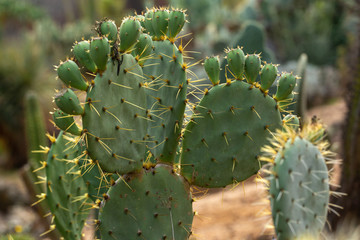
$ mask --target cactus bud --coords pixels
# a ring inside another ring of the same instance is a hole
[[[219,78],[220,74],[220,66],[219,57],[217,56],[213,56],[215,57],[206,58],[204,64],[205,70],[210,80],[214,86],[219,84],[220,80]]]
[[[177,35],[182,29],[185,23],[185,12],[180,10],[172,10],[174,11],[170,11],[169,15],[168,30],[168,37],[171,39],[169,40],[175,39],[175,38]]]
[[[73,116],[67,114],[60,110],[56,110],[53,114],[53,120],[57,127],[66,132],[70,133],[74,135],[79,136],[81,135],[82,131],[77,125],[74,120]]]
[[[79,62],[81,64],[87,68],[89,70],[94,73],[96,72],[96,66],[93,60],[91,59],[89,51],[90,49],[90,42],[88,41],[83,41],[76,43],[73,48],[73,50],[75,57]]]
[[[125,52],[129,50],[137,41],[139,37],[141,30],[141,25],[139,21],[134,18],[125,18],[122,22],[122,23],[119,29],[120,39],[120,52]]]
[[[235,77],[237,79],[242,81],[244,69],[245,63],[245,57],[244,53],[241,48],[237,47],[239,48],[229,50],[227,53],[227,60],[229,68],[232,73]]]
[[[278,70],[276,65],[272,64],[268,64],[264,65],[260,72],[260,75],[261,89],[264,91],[270,88],[275,80],[276,79]]]
[[[86,91],[88,87],[88,85],[81,75],[80,69],[79,68],[75,62],[71,60],[68,60],[64,62],[60,64],[60,65],[57,69],[58,76],[65,84],[77,89]]]
[[[282,74],[279,80],[278,85],[277,91],[275,97],[275,99],[279,101],[280,100],[286,99],[292,92],[296,84],[296,77],[291,73],[286,73]]]
[[[158,40],[163,40],[165,35],[166,35],[168,30],[169,16],[169,11],[166,9],[161,9],[154,12],[154,15],[152,19],[152,23],[155,34],[155,39]]]
[[[105,37],[99,37],[92,39],[92,40],[90,44],[90,55],[92,59],[96,65],[98,70],[103,71],[106,69],[106,65],[109,57],[110,51],[110,45],[107,38]]]
[[[152,20],[154,15],[154,11],[153,10],[149,10],[145,13],[144,20],[144,25],[146,29],[146,32],[153,36],[154,34],[154,29],[152,24]]]
[[[247,55],[245,59],[245,75],[248,83],[253,83],[255,82],[258,75],[261,67],[261,63],[260,56],[256,54],[250,54],[252,55]]]
[[[83,114],[84,110],[80,104],[80,102],[78,98],[74,92],[70,89],[69,88],[61,91],[55,96],[55,102],[56,104],[63,112],[74,115],[79,115]]]
[[[139,59],[143,58],[150,55],[152,53],[153,43],[151,37],[147,34],[141,33],[143,34],[140,34],[139,40],[136,45],[135,47],[135,51],[134,52]]]
[[[106,20],[106,21],[101,22],[99,28],[101,34],[107,37],[111,45],[112,45],[116,42],[117,38],[118,30],[117,32],[117,27],[114,21],[110,20]]]

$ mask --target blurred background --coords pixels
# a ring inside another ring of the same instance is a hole
[[[142,0],[0,0],[0,240],[8,239],[7,234],[11,234],[16,239],[40,239],[39,234],[46,231],[48,221],[38,216],[47,214],[30,205],[36,200],[28,163],[42,158],[32,150],[40,150],[39,145],[45,146],[49,145],[45,137],[45,132],[52,134],[57,131],[48,119],[54,106],[52,99],[55,89],[60,87],[54,68],[60,61],[72,56],[70,49],[75,41],[95,35],[94,27],[95,21],[106,17],[114,20],[119,25],[123,17],[135,12],[140,13],[148,7],[157,6],[169,6],[186,9],[189,22],[186,26],[181,40],[195,62],[207,56],[216,55],[224,56],[224,48],[242,46],[245,53],[261,53],[262,59],[267,62],[280,63],[279,71],[294,71],[303,78],[304,99],[300,100],[302,104],[301,110],[293,109],[305,120],[317,115],[327,126],[332,149],[344,161],[341,167],[335,168],[334,176],[340,187],[334,190],[347,193],[347,197],[331,200],[345,209],[338,209],[340,217],[333,213],[329,213],[329,225],[334,233],[344,225],[353,227],[349,232],[358,232],[356,240],[360,238],[360,133],[360,0]],[[228,222],[217,222],[220,228],[206,229],[215,223],[195,220],[195,230],[208,239],[267,239],[260,235],[255,221],[251,220],[254,229],[240,233],[237,229],[241,227]],[[237,214],[234,219],[243,218],[247,220],[249,216],[242,216],[243,209],[258,197],[250,194],[247,200],[230,206],[228,213],[225,208],[213,214]],[[192,77],[202,78],[206,76],[200,64],[191,69],[194,73]],[[215,230],[229,232],[228,238],[223,237],[217,238]],[[34,131],[30,126],[35,120],[40,126]],[[196,207],[206,209],[208,203],[205,198],[203,205]],[[39,112],[36,117],[28,115],[35,111]],[[44,237],[55,239],[51,234]],[[221,216],[212,217],[221,220]]]

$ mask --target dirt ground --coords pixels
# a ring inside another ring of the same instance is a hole
[[[198,200],[194,204],[194,209],[197,213],[194,219],[192,240],[213,240],[236,239],[263,239],[265,240],[273,238],[273,230],[266,227],[272,225],[270,213],[265,214],[269,209],[269,205],[265,200],[267,194],[260,183],[256,184],[253,178],[248,180],[242,186],[241,184],[232,189],[232,186],[225,189],[219,189],[206,193],[197,193]],[[340,128],[343,121],[346,110],[345,103],[340,100],[330,105],[327,105],[315,108],[308,112],[308,119],[315,115],[321,119],[328,127],[331,138],[333,151],[338,152],[340,148],[341,133]],[[0,231],[11,231],[21,224],[23,231],[36,232],[38,233],[39,229],[36,225],[38,225],[35,212],[29,207],[30,203],[28,196],[24,196],[22,208],[13,214],[10,218],[5,216],[0,213]],[[21,195],[26,195],[26,190],[19,179],[12,182],[9,178],[2,174],[0,178],[3,183],[14,186],[14,182],[18,187]],[[24,219],[23,214],[27,214],[26,219]]]

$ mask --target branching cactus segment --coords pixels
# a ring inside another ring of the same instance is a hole
[[[75,140],[61,132],[49,151],[45,169],[46,173],[47,185],[46,199],[53,215],[56,227],[64,238],[64,239],[75,240],[81,239],[81,232],[90,209],[90,203],[86,185],[84,181],[81,177],[79,163],[84,147],[73,142]]]
[[[303,236],[312,236],[316,240],[319,236],[325,224],[328,210],[329,210],[329,198],[330,194],[329,187],[329,176],[328,169],[326,165],[331,153],[327,150],[328,146],[327,142],[323,141],[324,133],[322,126],[316,122],[315,124],[305,126],[300,132],[296,129],[292,127],[286,127],[284,131],[278,131],[272,143],[273,147],[269,146],[264,148],[265,156],[261,159],[271,163],[270,174],[270,185],[269,189],[273,221],[278,239],[296,239]]]
[[[156,167],[139,173],[135,173],[127,175],[117,181],[111,188],[107,194],[100,210],[100,217],[99,228],[103,239],[187,239],[191,232],[192,219],[194,214],[192,210],[192,200],[189,185],[183,178],[172,171],[171,167],[164,165],[157,165]]]

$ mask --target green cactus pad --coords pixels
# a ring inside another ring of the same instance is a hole
[[[130,50],[136,43],[140,35],[141,31],[141,24],[136,18],[132,17],[130,18],[126,18],[123,20],[121,25],[119,29],[120,43],[120,52],[126,52]]]
[[[214,86],[219,84],[220,80],[220,64],[219,57],[217,56],[213,56],[215,57],[206,58],[204,62],[204,67],[207,74],[210,80]]]
[[[148,107],[152,121],[149,122],[148,129],[148,147],[155,160],[166,162],[173,162],[175,158],[178,141],[180,136],[182,123],[186,104],[187,85],[186,76],[186,69],[183,60],[182,53],[178,50],[176,46],[167,40],[163,41],[154,41],[153,57],[145,62],[143,70],[145,76],[149,77],[147,90],[148,98]],[[149,65],[152,67],[145,67]]]
[[[94,161],[98,160],[100,165],[105,171],[112,172],[117,172],[121,174],[127,173],[141,168],[146,147],[144,140],[146,134],[147,124],[151,120],[147,118],[145,89],[142,87],[143,75],[141,68],[132,55],[124,54],[122,57],[121,67],[117,61],[110,60],[107,66],[107,70],[101,74],[97,74],[94,80],[94,84],[88,92],[86,99],[85,112],[83,115],[83,127],[87,134],[87,148],[89,155]]]
[[[88,85],[81,75],[80,69],[79,68],[75,62],[71,60],[67,60],[59,65],[57,69],[58,77],[59,77],[61,81],[65,83],[65,85],[70,86],[77,89],[85,91],[88,87]]]
[[[109,58],[110,50],[110,45],[108,39],[105,37],[96,37],[91,40],[90,47],[90,55],[92,59],[96,65],[98,70],[101,72],[105,70]]]
[[[166,35],[168,31],[169,15],[169,10],[165,9],[156,9],[154,12],[154,14],[152,20],[152,26],[154,30],[155,41],[156,40],[164,40]]]
[[[290,129],[291,135],[284,138],[284,133],[277,136],[283,139],[278,148],[278,152],[275,156],[271,170],[272,174],[270,178],[270,189],[272,216],[278,240],[289,239],[296,239],[303,236],[312,236],[316,240],[319,236],[325,224],[327,215],[329,200],[329,183],[328,170],[324,158],[321,151],[322,149],[308,140],[306,136],[299,135],[294,131]]]
[[[53,120],[57,127],[64,131],[72,134],[76,136],[80,136],[82,133],[82,131],[75,122],[74,119],[75,118],[71,115],[69,115],[60,110],[55,110],[53,113]]]
[[[227,51],[227,60],[228,66],[231,72],[237,80],[242,80],[243,78],[244,69],[245,65],[245,57],[244,53],[241,48],[237,47],[236,49],[231,49]]]
[[[109,40],[111,46],[112,45],[117,41],[118,30],[117,32],[117,27],[114,21],[110,20],[106,20],[99,23],[99,32],[103,35]]]
[[[90,42],[85,40],[75,44],[73,48],[73,52],[77,61],[84,66],[90,71],[94,73],[96,72],[96,66],[93,60],[91,59],[90,54]]]
[[[169,13],[168,32],[168,37],[171,42],[175,42],[174,41],[177,35],[182,29],[184,25],[186,20],[185,21],[186,14],[185,16],[185,11],[179,10],[173,10]]]
[[[56,94],[55,98],[55,102],[58,107],[64,112],[68,114],[75,115],[79,115],[83,114],[84,110],[82,106],[81,107],[80,102],[76,94],[70,89],[63,89]]]
[[[292,92],[296,84],[296,77],[291,73],[283,73],[280,78],[278,84],[277,93],[276,91],[275,99],[279,101],[282,100],[286,99]]]
[[[246,79],[248,83],[253,83],[255,82],[257,77],[258,77],[261,66],[261,61],[259,55],[255,54],[250,54],[252,55],[247,55],[245,59],[245,73]]]
[[[186,127],[184,134],[181,159],[181,172],[184,177],[194,185],[205,187],[224,187],[230,184],[242,181],[257,173],[261,165],[258,159],[261,147],[265,144],[268,144],[268,139],[274,130],[281,127],[281,117],[275,101],[270,96],[265,96],[260,89],[252,85],[242,81],[234,81],[229,84],[223,84],[215,86],[209,90],[195,109],[194,116]]]
[[[54,220],[57,228],[64,239],[75,240],[81,239],[82,228],[90,211],[90,202],[87,193],[87,188],[84,181],[81,176],[80,170],[78,164],[79,157],[84,149],[84,147],[77,145],[73,142],[68,140],[69,136],[65,137],[65,133],[61,132],[48,153],[47,163],[45,168],[47,181],[47,188],[46,199],[52,213],[55,217]]]
[[[261,89],[264,91],[268,90],[271,87],[275,80],[277,76],[278,72],[277,66],[273,64],[265,64],[262,68],[260,72],[260,75]]]
[[[192,203],[192,199],[188,183],[180,176],[172,172],[171,166],[159,165],[157,167],[139,173],[127,175],[117,181],[115,185],[111,187],[104,200],[100,212],[100,223],[99,228],[103,239],[173,239],[184,240],[189,238],[193,218]]]

